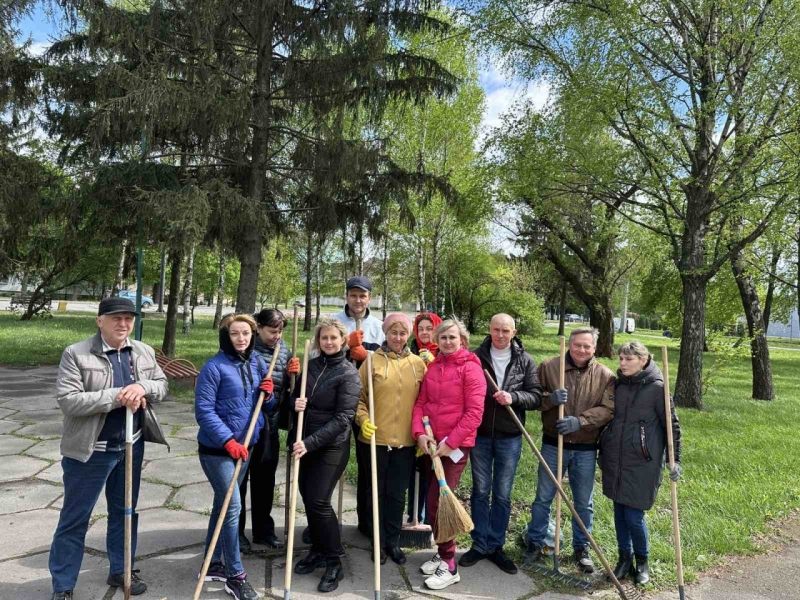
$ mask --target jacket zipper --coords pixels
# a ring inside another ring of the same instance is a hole
[[[646,461],[651,462],[652,458],[647,448],[646,441],[646,437],[645,428],[641,420],[639,424],[640,430],[640,439],[642,454]]]
[[[323,365],[323,369],[320,373],[315,382],[310,394],[307,394],[307,402],[306,411],[310,408],[311,404],[310,400],[313,395],[320,380],[325,372],[327,368],[327,362]],[[301,433],[301,439],[306,437],[305,433],[308,421],[307,419],[304,419],[303,425],[303,429]]]

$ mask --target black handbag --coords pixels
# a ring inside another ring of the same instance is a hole
[[[172,452],[167,441],[162,428],[153,410],[152,406],[148,404],[143,414],[142,437],[144,441],[166,445],[168,449],[168,452]]]

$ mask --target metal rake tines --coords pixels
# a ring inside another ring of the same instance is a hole
[[[634,586],[630,584],[622,584],[623,590],[621,591],[617,590],[623,600],[644,600],[645,596],[644,593]]]
[[[568,584],[582,589],[588,592],[593,586],[593,582],[575,577],[552,569],[540,564],[534,564],[531,569],[534,571],[550,577],[562,583]]]

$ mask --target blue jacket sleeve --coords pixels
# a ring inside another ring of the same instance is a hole
[[[220,372],[210,360],[202,369],[199,375],[195,391],[195,418],[201,430],[216,448],[223,448],[225,443],[234,437],[233,433],[219,416],[216,410],[216,399],[220,384]]]

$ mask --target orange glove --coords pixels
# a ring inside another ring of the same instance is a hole
[[[361,345],[358,345],[350,348],[350,358],[358,362],[362,362],[366,360],[368,355],[368,351]]]
[[[348,347],[352,349],[363,344],[363,336],[364,334],[362,330],[357,330],[349,334],[347,343]]]
[[[234,460],[240,460],[246,461],[248,457],[248,450],[241,444],[235,441],[235,439],[230,439],[223,447]]]
[[[287,374],[292,375],[296,375],[300,373],[300,363],[299,358],[293,357],[288,361],[287,366]]]
[[[259,383],[259,389],[265,393],[268,396],[273,393],[274,385],[273,381],[271,377],[266,377]]]

